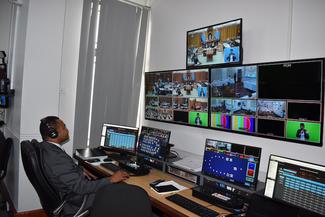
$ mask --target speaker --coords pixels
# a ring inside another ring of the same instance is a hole
[[[42,123],[47,127],[48,131],[48,137],[54,139],[58,137],[58,133],[56,129],[49,125],[49,124],[46,119],[47,118],[43,118],[42,120],[41,118],[41,123]]]

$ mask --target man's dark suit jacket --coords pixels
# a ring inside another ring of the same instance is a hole
[[[96,191],[100,188],[111,183],[107,178],[105,178],[93,181],[90,181],[84,176],[83,171],[79,166],[75,164],[72,158],[61,149],[53,144],[46,142],[40,142],[39,145],[41,152],[43,156],[43,163],[45,171],[45,174],[50,182],[56,189],[59,193],[62,199],[67,200],[67,203],[64,208],[64,213],[68,215],[72,214],[76,212],[80,206],[83,200],[84,195],[88,194],[89,196],[86,204],[86,208],[91,207],[93,202]]]

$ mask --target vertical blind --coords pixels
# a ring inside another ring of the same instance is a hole
[[[98,6],[98,1],[93,1],[92,11],[89,1],[85,1],[82,29],[81,41],[80,54],[77,90],[75,121],[74,148],[79,148],[84,147],[87,142],[89,115],[91,114],[89,147],[98,146],[100,139],[101,129],[103,123],[109,123],[119,125],[136,126],[138,111],[140,89],[144,63],[144,54],[147,31],[148,15],[149,12],[147,8],[142,8],[114,0],[101,0],[100,5],[101,5],[100,16],[98,31],[98,40],[96,52],[96,63],[94,72],[92,108],[90,112],[89,105],[91,102],[91,87],[93,60],[95,53],[95,23]]]

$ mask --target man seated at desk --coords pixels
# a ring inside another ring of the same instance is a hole
[[[63,150],[62,145],[69,140],[69,132],[62,120],[55,116],[49,116],[42,119],[40,125],[40,133],[44,141],[40,143],[38,147],[39,147],[43,156],[43,162],[40,162],[44,165],[46,176],[49,181],[59,193],[62,199],[67,200],[63,210],[65,216],[72,216],[78,209],[81,205],[84,196],[88,194],[88,199],[86,203],[85,210],[91,207],[97,190],[104,186],[122,181],[128,179],[128,174],[124,172],[118,171],[109,178],[104,178],[92,181],[87,178],[87,174],[80,167],[74,163],[73,159]]]

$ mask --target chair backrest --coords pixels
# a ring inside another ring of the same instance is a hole
[[[40,149],[37,146],[40,144],[35,140],[30,141],[26,140],[21,142],[21,152],[23,165],[28,178],[32,184],[38,195],[42,206],[45,211],[48,215],[48,216],[52,216],[52,213],[62,202],[58,194],[48,181],[44,173],[43,166],[41,163]]]
[[[152,213],[151,204],[149,197],[146,191],[141,188],[137,186],[125,184],[112,184],[104,187],[99,190],[96,194],[93,205],[90,217],[106,217],[110,216],[113,217],[128,217],[132,216],[141,217],[152,217]]]
[[[0,131],[0,180],[2,180],[5,176],[7,172],[7,167],[11,151],[13,143],[13,140],[10,138],[5,138],[3,133],[4,132]]]

